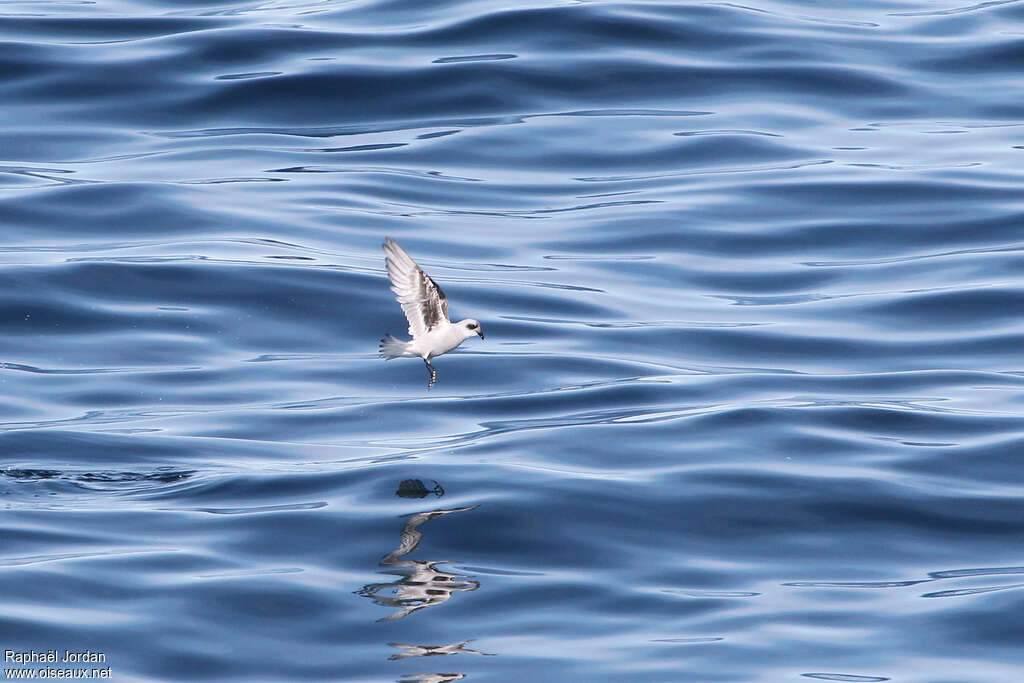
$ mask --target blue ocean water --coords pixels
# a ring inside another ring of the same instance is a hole
[[[1020,462],[1024,433],[1024,80],[1024,2],[958,0],[643,2],[440,0],[3,0],[0,20],[0,650],[101,652],[113,681],[604,681],[989,683],[1024,681],[1024,495]],[[378,360],[377,339],[406,327],[386,283],[380,245],[386,234],[400,242],[448,293],[453,316],[479,318],[488,336],[437,360],[438,384],[428,391],[422,362]],[[4,662],[5,678],[45,666]]]

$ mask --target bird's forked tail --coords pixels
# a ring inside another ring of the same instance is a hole
[[[389,334],[382,338],[379,348],[380,357],[389,360],[403,356],[405,354],[408,342],[397,340]]]

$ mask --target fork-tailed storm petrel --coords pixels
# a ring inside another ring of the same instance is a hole
[[[442,290],[397,243],[387,237],[382,245],[386,255],[386,266],[392,289],[409,323],[408,331],[412,338],[408,341],[397,340],[388,334],[380,341],[380,357],[389,360],[402,357],[421,357],[430,373],[428,389],[435,383],[437,373],[430,359],[444,354],[456,348],[465,340],[475,335],[484,338],[479,322],[473,319],[467,319],[454,323],[449,320],[447,299]]]

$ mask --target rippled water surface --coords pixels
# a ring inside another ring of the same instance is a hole
[[[0,20],[0,650],[102,652],[114,681],[870,681],[987,683],[1024,681],[1024,504],[1020,457],[1024,438],[1024,80],[1024,2],[947,0],[692,2],[496,2],[489,0],[3,0]],[[438,384],[428,391],[422,362],[376,358],[377,339],[407,327],[387,285],[380,243],[396,238],[447,291],[453,316],[479,318],[488,336],[437,360]]]

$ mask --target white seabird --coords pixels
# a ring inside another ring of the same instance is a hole
[[[436,370],[429,359],[445,354],[459,346],[463,341],[475,335],[485,338],[479,322],[473,319],[466,319],[453,323],[449,320],[447,299],[442,290],[397,243],[387,237],[382,246],[386,254],[386,266],[392,289],[409,323],[408,333],[413,337],[408,341],[399,340],[388,334],[380,341],[380,357],[386,360],[402,357],[421,357],[430,373],[427,389],[432,387],[436,379]]]

